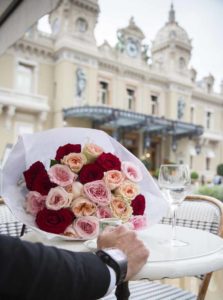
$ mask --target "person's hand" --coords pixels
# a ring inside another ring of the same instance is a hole
[[[136,232],[128,229],[124,226],[117,226],[113,231],[107,232],[105,231],[100,234],[97,241],[97,245],[98,249],[109,248],[113,247],[122,250],[126,254],[128,262],[127,274],[125,280],[126,282],[140,271],[140,270],[146,262],[149,255],[149,250],[145,246],[143,242],[137,237]]]

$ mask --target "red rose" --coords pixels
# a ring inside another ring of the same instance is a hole
[[[57,150],[55,160],[60,161],[64,156],[69,154],[72,153],[80,153],[81,151],[81,145],[79,144],[69,144],[69,143],[63,146],[60,146]]]
[[[68,209],[64,208],[61,209],[56,211],[54,210],[50,210],[46,208],[44,208],[44,209],[38,212],[36,218],[36,222],[39,228],[47,232],[58,234],[62,234],[65,230],[73,221],[75,217],[73,213]]]
[[[29,169],[23,172],[23,173],[26,183],[27,188],[31,191],[35,191],[40,193],[42,195],[47,195],[49,191],[51,188],[56,186],[56,184],[52,183],[49,178],[47,171],[45,169],[44,165],[39,161],[38,161],[31,165]]]
[[[104,171],[115,170],[121,170],[121,163],[118,157],[116,156],[111,153],[103,153],[97,158],[96,162]]]
[[[143,215],[145,210],[145,197],[142,195],[141,194],[137,195],[134,199],[133,201],[132,199],[131,205],[133,209],[133,215]]]
[[[102,169],[97,164],[93,163],[89,164],[87,164],[83,166],[79,174],[79,181],[83,184],[97,180],[99,180],[103,178],[104,174]]]

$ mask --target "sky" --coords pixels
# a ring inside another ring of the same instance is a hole
[[[215,78],[215,91],[219,92],[219,86],[222,79],[223,81],[223,0],[173,0],[174,7],[176,14],[176,20],[180,26],[185,29],[192,40],[192,56],[190,64],[197,72],[197,80],[201,79],[205,76],[212,74]],[[98,45],[102,44],[105,39],[113,46],[115,45],[117,40],[116,35],[116,31],[120,28],[126,27],[131,16],[133,16],[137,25],[142,29],[146,37],[144,42],[150,46],[160,28],[163,27],[168,18],[168,13],[170,8],[171,0],[99,0],[100,11],[101,10],[96,27],[95,34]],[[40,22],[39,29],[46,29],[46,19]]]

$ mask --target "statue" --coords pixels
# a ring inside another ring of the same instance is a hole
[[[84,69],[78,68],[76,71],[76,96],[80,99],[84,98],[83,97],[83,94],[86,87],[86,76],[83,70]]]
[[[116,45],[116,50],[117,48],[120,52],[124,52],[125,46],[125,41],[123,33],[120,31],[117,32],[117,37],[118,41]]]
[[[180,121],[183,117],[184,115],[184,112],[186,104],[183,98],[181,98],[178,100],[177,107],[177,117]]]
[[[149,46],[145,44],[143,45],[142,46],[142,51],[141,52],[142,58],[146,63],[148,61],[150,57],[148,56],[148,52]]]

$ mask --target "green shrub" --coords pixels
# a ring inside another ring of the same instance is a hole
[[[196,194],[200,194],[210,196],[218,199],[222,201],[223,203],[223,186],[210,186],[212,187],[207,186],[203,186],[197,189]]]
[[[195,180],[199,178],[199,176],[197,172],[194,171],[190,173],[192,174],[190,175],[192,180]]]
[[[159,169],[156,169],[153,175],[154,177],[158,179],[159,175]]]
[[[217,173],[219,176],[223,176],[223,164],[219,164],[217,167]]]

